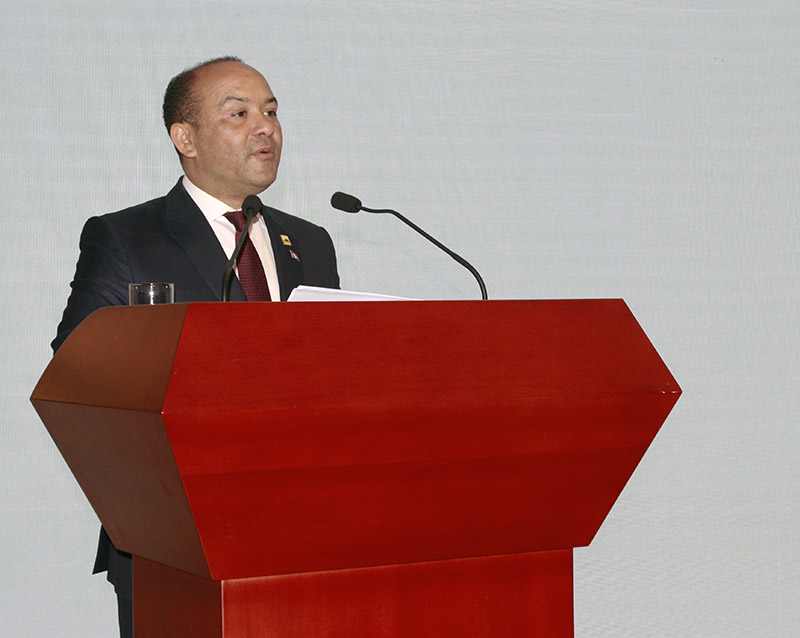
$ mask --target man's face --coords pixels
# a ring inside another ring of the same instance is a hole
[[[239,208],[246,196],[260,193],[274,182],[280,159],[282,144],[282,132],[277,116],[277,102],[267,82],[258,71],[240,62],[222,62],[197,70],[193,90],[200,104],[196,126],[184,122],[182,132],[189,142],[182,148],[176,140],[176,145],[184,156],[183,165],[189,179],[203,190],[235,208]]]

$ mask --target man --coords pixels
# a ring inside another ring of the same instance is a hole
[[[275,181],[282,148],[282,132],[277,116],[277,100],[263,75],[237,58],[227,57],[207,61],[178,74],[168,85],[163,104],[164,121],[185,174],[165,197],[86,221],[81,237],[79,258],[68,302],[53,345],[54,351],[89,313],[103,306],[127,304],[127,285],[134,282],[174,282],[176,301],[220,301],[223,273],[238,235],[234,211],[239,211],[246,196],[261,193]],[[230,300],[285,300],[293,288],[301,284],[338,288],[339,280],[333,243],[324,228],[266,206],[250,230],[251,258],[259,275],[243,287],[237,278],[231,282]],[[107,570],[118,596],[121,636],[132,636],[132,585],[130,556],[116,550],[102,529],[94,572]]]

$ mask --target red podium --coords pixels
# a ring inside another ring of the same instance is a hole
[[[681,392],[678,386],[622,300],[556,301],[181,304],[100,309],[83,322],[61,347],[34,390],[32,402],[116,546],[134,554],[134,620],[137,637],[401,637],[573,636],[572,548],[589,544]]]

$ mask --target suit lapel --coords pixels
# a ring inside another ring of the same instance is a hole
[[[278,220],[274,213],[274,209],[265,206],[262,212],[268,230],[276,266],[277,273],[280,284],[281,300],[285,301],[293,289],[303,283],[303,270],[301,249],[296,240]]]
[[[167,230],[171,236],[181,247],[192,262],[197,271],[213,293],[212,299],[221,300],[222,277],[227,263],[227,259],[216,236],[202,213],[183,187],[180,181],[165,197],[165,221]],[[247,301],[244,293],[237,279],[231,278],[230,294],[231,301]]]

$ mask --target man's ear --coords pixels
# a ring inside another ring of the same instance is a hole
[[[195,128],[190,124],[185,121],[180,123],[173,123],[170,128],[170,137],[175,147],[182,156],[189,158],[195,157],[197,154],[194,142],[194,138]]]

